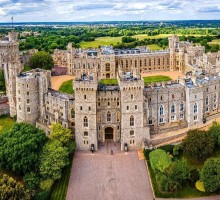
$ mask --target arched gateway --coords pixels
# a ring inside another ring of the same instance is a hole
[[[113,137],[114,129],[112,127],[109,127],[105,128],[105,140],[109,139],[113,140],[114,135]]]

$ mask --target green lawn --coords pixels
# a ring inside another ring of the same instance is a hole
[[[168,81],[172,80],[169,76],[159,75],[157,76],[155,76],[143,77],[145,85],[148,84],[152,83],[153,81],[153,83],[158,82]]]
[[[24,72],[32,70],[32,69],[30,66],[26,66],[25,64],[23,71]]]
[[[80,46],[83,48],[97,48],[101,46],[104,46],[115,45],[119,42],[121,42],[121,38],[123,37],[99,37],[94,40],[96,41],[82,42],[80,44]]]
[[[147,45],[147,48],[148,46],[151,50],[155,51],[156,50],[161,50],[163,49],[159,46],[155,44],[150,44],[152,45]]]
[[[117,79],[103,79],[99,81],[100,84],[109,85],[118,85],[118,83]]]
[[[65,200],[66,198],[66,194],[68,186],[71,170],[73,158],[71,158],[71,163],[65,168],[64,168],[61,179],[57,182],[53,188],[53,191],[52,189],[50,200]]]
[[[0,117],[0,133],[1,133],[7,130],[11,129],[12,125],[16,122],[11,118],[9,117]]]
[[[59,89],[59,92],[70,94],[73,94],[74,93],[73,86],[73,80],[69,80],[65,82],[64,82]]]

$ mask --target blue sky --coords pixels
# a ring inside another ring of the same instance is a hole
[[[171,20],[210,19],[220,19],[220,0],[143,0],[134,0],[130,1],[126,0],[0,0],[0,22],[9,22],[12,15],[14,16],[14,22],[44,22],[49,21],[53,22],[58,21],[68,21],[72,22],[79,21],[107,21],[138,20]]]

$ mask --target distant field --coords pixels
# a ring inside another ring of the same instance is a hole
[[[83,48],[97,48],[101,46],[104,46],[115,45],[119,42],[121,42],[121,38],[123,37],[99,37],[94,40],[96,41],[81,42],[80,45]],[[140,40],[142,40],[146,38],[154,39],[163,38],[168,38],[166,37],[170,36],[174,34],[161,34],[153,36],[149,36],[146,34],[141,34],[137,35],[131,36]],[[189,34],[184,36],[192,36],[199,37],[204,35],[199,35]],[[155,48],[157,49],[151,49],[153,50],[157,50],[160,48]],[[176,34],[180,36],[182,35],[180,34]]]
[[[159,75],[157,76],[153,76],[143,77],[145,85],[148,84],[158,82],[168,81],[172,80],[169,76]]]
[[[12,118],[8,117],[0,117],[0,134],[5,131],[11,129],[12,127],[15,122]]]
[[[119,42],[121,42],[121,37],[99,37],[94,40],[96,41],[82,42],[80,44],[80,46],[83,48],[98,48],[100,46],[104,46],[115,45]]]
[[[59,89],[59,92],[61,92],[69,94],[73,94],[74,93],[73,86],[73,80],[69,80],[65,82],[63,82],[63,83]]]

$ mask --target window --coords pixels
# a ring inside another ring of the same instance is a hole
[[[82,106],[80,106],[80,110],[82,111]]]
[[[88,127],[88,119],[85,115],[84,120],[84,127]]]
[[[19,110],[21,110],[21,106],[19,104]]]
[[[75,118],[75,112],[73,108],[71,111],[71,118]]]
[[[172,94],[172,99],[174,99],[174,94]]]
[[[183,113],[180,114],[180,119],[183,119],[184,117]]]
[[[84,99],[86,99],[86,95],[84,95]]]
[[[209,97],[207,95],[205,102],[206,105],[210,104],[209,103]]]
[[[127,110],[129,110],[129,106],[127,106]]]
[[[105,66],[106,70],[106,71],[110,71],[110,63],[106,63],[106,68]]]
[[[160,97],[161,101],[163,100],[163,96]]]
[[[194,116],[194,121],[198,120],[197,119],[197,115]]]
[[[163,115],[164,115],[164,110],[163,105],[160,105],[159,112],[160,116]]]
[[[164,122],[164,118],[159,118],[159,123],[163,123]]]
[[[120,122],[120,113],[117,113],[117,122]]]
[[[27,103],[30,103],[30,101],[31,100],[27,99]]]
[[[91,107],[89,105],[89,111],[91,111]]]
[[[134,136],[134,131],[132,129],[130,132],[130,136]]]
[[[206,108],[206,112],[208,112],[209,111],[209,107],[207,106]]]
[[[131,99],[133,99],[133,95],[131,95]]]
[[[117,106],[119,106],[119,101],[117,101]]]
[[[110,102],[108,102],[108,106],[110,106]]]
[[[175,116],[172,115],[171,117],[171,121],[174,121],[175,120]]]
[[[180,110],[181,112],[184,111],[184,104],[182,102],[180,105]]]
[[[151,98],[149,98],[149,102],[151,102]]]
[[[217,101],[217,95],[215,93],[214,98],[214,103],[218,102]]]
[[[150,118],[148,122],[150,126],[152,123],[152,119],[151,120]]]
[[[134,116],[131,116],[130,119],[130,126],[134,126]]]
[[[86,130],[84,133],[84,137],[88,137],[88,132]]]
[[[175,113],[175,106],[176,105],[172,104],[171,109],[171,113]]]
[[[194,105],[194,113],[197,113],[198,111],[198,107],[196,103]]]
[[[29,95],[29,92],[27,92],[27,95]]]
[[[213,107],[215,109],[217,109],[217,105],[215,103]]]
[[[27,107],[27,112],[30,112],[30,107]]]
[[[136,142],[134,140],[130,140],[130,144],[132,145]]]
[[[108,110],[107,115],[107,121],[110,122],[111,120],[111,114]]]
[[[135,109],[137,110],[137,105],[135,105]]]

